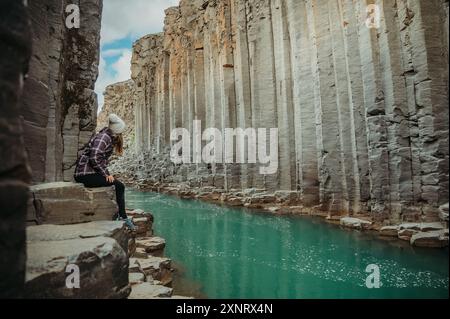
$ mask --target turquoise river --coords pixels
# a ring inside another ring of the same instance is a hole
[[[193,200],[182,200],[177,197],[129,190],[127,194],[127,205],[131,208],[150,211],[155,215],[155,233],[167,240],[166,256],[173,260],[176,268],[175,293],[192,295],[205,298],[263,298],[314,298],[449,298],[449,258],[448,249],[419,249],[394,241],[385,241],[371,235],[345,230],[312,217],[290,217],[276,216],[216,205]],[[379,268],[381,287],[369,289],[366,285],[366,278],[373,273],[366,272],[367,265],[375,265]]]

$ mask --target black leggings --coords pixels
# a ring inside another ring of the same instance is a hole
[[[76,182],[84,184],[85,187],[92,188],[104,187],[111,186],[115,186],[116,195],[116,199],[119,209],[119,213],[118,211],[119,216],[123,218],[127,218],[125,207],[125,185],[121,182],[115,178],[113,183],[109,183],[103,175],[99,174],[90,174],[87,175],[75,177]]]

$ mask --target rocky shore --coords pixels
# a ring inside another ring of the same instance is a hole
[[[339,225],[343,228],[372,233],[384,238],[408,242],[413,246],[420,247],[439,248],[448,247],[449,239],[448,214],[449,208],[448,204],[440,206],[440,215],[441,220],[432,222],[421,221],[409,222],[391,223],[387,220],[383,221],[377,220],[367,214],[354,214],[350,216],[343,214],[331,214],[322,210],[318,207],[303,207],[296,191],[283,191],[269,192],[263,189],[246,189],[242,190],[232,189],[227,191],[223,189],[208,186],[202,187],[192,187],[186,183],[167,183],[151,182],[147,180],[138,180],[130,175],[123,175],[128,186],[144,191],[151,191],[176,196],[183,199],[192,199],[234,207],[242,207],[250,209],[256,213],[266,213],[276,215],[309,216],[321,217],[326,222]]]
[[[92,298],[99,299],[114,298],[119,299],[188,298],[180,296],[173,296],[171,259],[164,257],[165,239],[154,236],[153,227],[154,216],[149,212],[135,210],[126,212],[138,228],[132,232],[122,222],[110,221],[116,209],[116,205],[111,196],[111,188],[87,189],[81,185],[73,183],[50,183],[35,186],[31,188],[33,200],[29,203],[29,211],[28,216],[33,217],[28,221],[27,234],[27,258],[25,288],[25,298]],[[73,269],[77,269],[79,287],[68,287],[67,281]]]

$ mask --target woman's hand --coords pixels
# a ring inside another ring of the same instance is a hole
[[[113,176],[111,175],[110,175],[106,177],[107,182],[112,184],[113,182],[114,184],[114,180],[115,180]]]

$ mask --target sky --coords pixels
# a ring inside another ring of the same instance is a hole
[[[178,5],[179,0],[103,0],[103,7],[101,37],[101,48],[99,70],[99,75],[96,85],[95,90],[98,96],[99,106],[99,112],[104,104],[103,92],[108,85],[130,79],[131,75],[130,66],[131,68],[132,45],[134,41],[148,34],[157,33],[163,31],[164,10],[172,6]]]

